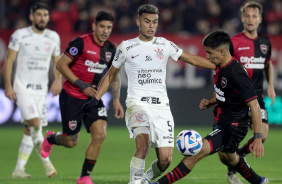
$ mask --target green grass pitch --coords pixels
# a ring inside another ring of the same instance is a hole
[[[0,184],[68,184],[75,183],[77,178],[80,174],[84,156],[85,149],[89,142],[90,134],[87,134],[84,127],[82,127],[78,145],[73,148],[69,148],[54,146],[50,157],[57,170],[58,174],[51,178],[46,178],[42,163],[34,150],[26,167],[26,172],[33,176],[29,179],[12,179],[11,175],[16,163],[18,149],[23,135],[23,127],[19,125],[15,126],[0,126],[0,133],[1,137],[0,146]],[[91,175],[95,184],[127,184],[129,179],[129,164],[135,149],[135,145],[133,139],[129,139],[129,135],[125,126],[115,127],[109,126],[107,131],[108,135],[102,147],[102,150],[95,167]],[[265,144],[265,156],[261,159],[252,158],[250,154],[247,157],[247,161],[258,174],[269,177],[271,183],[282,183],[282,171],[281,167],[282,161],[281,127],[270,127],[269,136]],[[198,163],[190,174],[176,183],[180,184],[188,183],[191,184],[226,184],[226,167],[220,163],[217,153],[204,159]],[[177,127],[175,131],[176,136],[182,130],[186,128],[192,128],[198,131],[203,137],[211,132],[211,127]],[[172,170],[179,162],[183,158],[174,148],[173,161],[167,171]],[[156,158],[154,149],[150,149],[149,155],[146,160],[146,171],[151,163]],[[56,126],[52,125],[49,128],[60,132],[60,125]],[[45,135],[47,128],[43,129]],[[251,134],[251,131],[249,131],[248,138]],[[245,184],[246,182],[241,178]]]

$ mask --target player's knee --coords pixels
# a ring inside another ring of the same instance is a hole
[[[101,133],[97,133],[91,137],[93,138],[92,139],[96,142],[103,142],[105,139],[107,135],[106,132],[99,132]]]

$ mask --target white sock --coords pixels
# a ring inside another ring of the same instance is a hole
[[[34,146],[32,141],[32,137],[24,134],[21,144],[19,148],[18,157],[15,170],[22,169],[20,170],[24,170],[26,164],[32,152]]]
[[[130,163],[130,183],[137,183],[141,182],[142,177],[144,172],[145,166],[145,159],[141,159],[134,157],[132,157],[132,159]]]
[[[159,160],[154,160],[152,164],[151,163],[151,167],[146,171],[146,178],[150,181],[151,181],[155,179],[163,173],[162,170],[161,172],[157,165],[157,161]]]
[[[36,151],[42,162],[44,166],[49,162],[50,162],[50,161],[49,157],[45,158],[44,159],[41,155],[40,148],[44,139],[44,137],[42,131],[42,127],[40,126],[41,127],[37,129],[33,127],[30,127],[30,131],[32,136],[34,146]]]

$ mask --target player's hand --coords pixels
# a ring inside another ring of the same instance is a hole
[[[124,117],[124,111],[122,105],[120,103],[119,99],[114,99],[113,104],[115,111],[115,118],[120,119]]]
[[[83,93],[89,97],[95,97],[97,92],[96,87],[97,86],[93,85],[89,84],[89,87],[85,88],[83,91]]]
[[[91,112],[96,105],[98,104],[99,100],[98,101],[95,97],[91,99],[83,105],[82,110],[84,112]]]
[[[52,97],[57,96],[59,93],[60,95],[60,93],[62,89],[62,85],[61,80],[55,80],[52,84],[51,89],[50,87],[50,92],[52,92]]]
[[[264,148],[262,143],[262,139],[260,138],[255,138],[251,144],[250,144],[249,148],[251,152],[253,157],[260,158],[263,156],[264,156]]]
[[[268,96],[271,100],[272,99],[271,107],[273,105],[275,101],[276,95],[275,91],[273,87],[269,87],[267,91]]]
[[[199,105],[200,109],[204,110],[209,108],[210,106],[209,107],[210,103],[210,100],[207,99],[203,99],[201,100]]]
[[[16,95],[12,87],[8,87],[6,88],[5,89],[5,96],[11,100],[13,102],[15,102],[16,98]]]

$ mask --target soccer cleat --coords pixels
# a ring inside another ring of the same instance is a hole
[[[142,179],[140,184],[158,184],[156,182],[152,183],[148,181],[150,180],[148,180],[144,178]]]
[[[12,174],[12,178],[31,178],[31,175],[26,173],[24,170],[25,169],[16,169],[18,170],[14,170]]]
[[[46,135],[42,144],[41,147],[40,152],[41,150],[41,155],[43,158],[47,158],[50,154],[53,146],[53,144],[50,144],[47,139],[48,135],[53,134],[55,133],[51,130],[49,130],[46,134]]]
[[[236,173],[235,173],[231,175],[226,174],[228,175],[226,177],[229,184],[243,184],[240,180]]]
[[[94,183],[90,180],[93,179],[88,176],[83,176],[85,177],[79,177],[76,182],[76,184],[92,184]]]
[[[48,162],[45,166],[45,168],[46,176],[50,178],[55,175],[57,174],[57,172],[52,163],[50,162]]]
[[[260,184],[268,184],[269,182],[269,180],[265,177],[261,177],[261,181]]]

